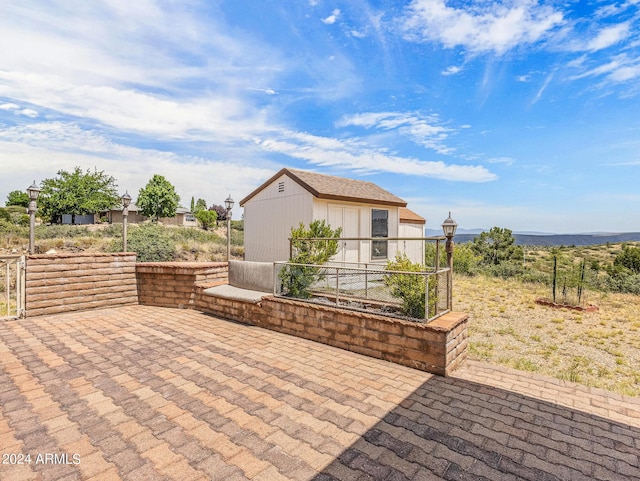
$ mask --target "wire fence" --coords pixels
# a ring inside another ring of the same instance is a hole
[[[450,311],[451,307],[451,276],[448,268],[426,271],[409,271],[389,270],[377,265],[341,264],[334,262],[322,265],[304,264],[288,262],[276,262],[274,272],[274,295],[344,308],[423,322],[428,322]]]
[[[21,317],[23,315],[25,302],[24,295],[25,282],[24,271],[24,256],[0,256],[0,319],[8,319]]]

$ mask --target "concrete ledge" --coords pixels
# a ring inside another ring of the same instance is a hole
[[[211,296],[221,298],[251,302],[255,303],[261,301],[264,296],[268,295],[266,292],[259,291],[241,288],[227,284],[222,284],[217,286],[208,288],[202,291],[203,295]]]

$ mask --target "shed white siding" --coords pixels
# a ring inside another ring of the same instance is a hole
[[[412,262],[417,263],[424,264],[425,246],[425,241],[421,239],[417,239],[415,240],[400,241],[401,245],[401,252],[404,252]],[[419,224],[403,223],[405,222],[399,224],[399,237],[417,237],[422,238],[424,235],[424,224]]]
[[[292,227],[297,227],[301,221],[307,226],[313,219],[313,195],[306,190],[286,175],[282,175],[256,195],[244,205],[245,247],[245,261],[285,261],[289,259],[289,238]]]

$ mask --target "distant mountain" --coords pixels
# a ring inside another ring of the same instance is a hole
[[[633,242],[640,242],[640,232],[624,233],[600,233],[578,234],[553,234],[522,232],[524,233],[515,232],[514,236],[518,245],[546,246],[577,246],[596,245],[610,243]],[[482,229],[473,229],[473,233],[468,230],[458,229],[454,240],[458,243],[462,243],[471,241],[483,231]],[[442,231],[438,231],[434,229],[426,229],[426,236],[442,235]]]

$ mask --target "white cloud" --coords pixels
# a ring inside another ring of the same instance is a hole
[[[447,164],[441,161],[430,161],[391,155],[383,149],[374,149],[356,140],[341,140],[288,131],[286,136],[278,138],[269,138],[260,142],[260,147],[268,151],[284,154],[294,158],[303,160],[315,165],[344,168],[364,172],[386,172],[405,175],[421,176],[455,181],[478,182],[485,182],[495,180],[497,176],[482,166]]]
[[[10,73],[0,71],[0,96],[19,98],[34,105],[41,105],[61,113],[92,120],[119,129],[153,135],[164,135],[176,138],[185,138],[197,132],[209,132],[214,131],[222,135],[242,136],[260,121],[251,118],[244,105],[236,98],[213,97],[179,101],[130,89],[120,89],[110,86],[77,85],[66,81],[58,77],[33,74]],[[243,125],[237,120],[244,117],[245,121]]]
[[[586,50],[592,51],[596,51],[604,49],[616,44],[628,37],[630,28],[629,23],[622,23],[611,27],[603,28],[594,38],[589,41],[585,47]]]
[[[330,15],[322,20],[323,23],[330,25],[335,23],[339,17],[340,17],[341,13],[340,9],[334,9],[331,15]]]
[[[584,71],[572,77],[573,80],[588,77],[604,77],[606,83],[616,83],[625,82],[640,77],[640,57],[635,58],[631,58],[624,54],[613,56],[610,61],[596,67]]]
[[[449,75],[453,75],[457,74],[463,70],[463,68],[458,66],[449,66],[448,68],[441,72],[441,75],[447,76]]]
[[[516,0],[512,2],[472,2],[464,8],[449,7],[444,0],[414,0],[406,10],[402,25],[407,39],[420,42],[439,42],[449,48],[460,46],[472,52],[485,52],[492,51],[500,55],[521,44],[531,44],[541,40],[554,29],[563,24],[563,16],[561,12],[532,0]]]
[[[337,123],[338,127],[356,126],[368,129],[372,128],[385,131],[395,130],[399,133],[409,138],[414,142],[442,154],[449,154],[454,151],[444,143],[453,129],[443,127],[437,115],[423,116],[418,113],[374,112],[369,112],[344,117]]]
[[[4,104],[0,104],[0,110],[15,110],[20,108],[20,106],[14,103],[2,103]]]
[[[155,149],[143,149],[115,143],[97,132],[84,130],[72,123],[51,122],[3,129],[0,133],[0,162],[3,174],[0,178],[0,194],[27,187],[34,179],[38,182],[55,176],[58,170],[70,170],[77,166],[84,168],[96,168],[114,176],[121,191],[127,190],[135,198],[140,188],[156,173],[166,176],[175,186],[183,205],[188,205],[191,196],[204,198],[210,203],[222,203],[229,193],[238,200],[246,195],[261,182],[273,174],[274,167],[265,162],[248,163],[237,158],[233,159],[208,158],[197,156],[182,155]],[[228,168],[231,162],[234,168]]]

